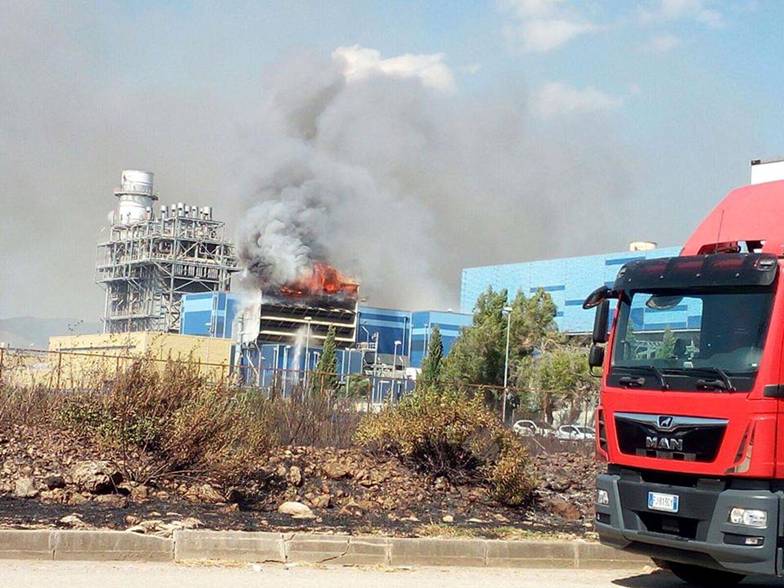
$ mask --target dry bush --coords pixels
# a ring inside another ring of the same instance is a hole
[[[0,386],[0,430],[6,430],[15,424],[28,425],[38,425],[48,420],[51,414],[52,394],[45,386],[24,386],[4,384]]]
[[[211,384],[195,364],[172,362],[157,367],[150,360],[140,359],[118,373],[106,391],[72,394],[64,401],[57,411],[58,423],[64,427],[120,452],[128,478],[146,482],[159,476],[182,475],[207,475],[224,484],[234,484],[256,475],[258,462],[272,446],[267,407],[258,395]]]
[[[271,431],[277,441],[283,445],[303,445],[319,447],[334,447],[345,448],[351,445],[353,436],[361,419],[360,413],[356,410],[355,401],[333,391],[323,392],[309,392],[299,385],[290,394],[288,398],[274,397],[268,401]]]
[[[395,455],[413,468],[435,476],[444,476],[456,483],[477,483],[487,486],[495,499],[504,504],[515,506],[526,504],[531,500],[535,482],[529,467],[528,454],[515,434],[506,429],[494,415],[486,409],[480,396],[470,399],[456,393],[425,390],[404,398],[398,406],[389,408],[376,415],[368,415],[360,425],[355,438],[365,448]]]

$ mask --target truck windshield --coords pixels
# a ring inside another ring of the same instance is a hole
[[[610,385],[659,389],[691,390],[748,391],[753,385],[762,354],[770,312],[772,296],[771,288],[754,287],[734,290],[669,290],[627,292],[621,302],[608,381]]]

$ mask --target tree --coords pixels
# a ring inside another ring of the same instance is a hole
[[[531,393],[528,399],[528,408],[534,412],[540,412],[547,423],[552,423],[554,412],[568,406],[570,410],[569,420],[573,420],[584,403],[594,400],[598,388],[597,380],[590,375],[587,359],[587,349],[569,345],[560,345],[542,353],[538,358],[525,359],[517,375],[517,384],[520,389]]]
[[[664,332],[661,342],[657,346],[655,352],[655,359],[672,359],[675,355],[675,346],[677,339],[671,329],[667,328]]]
[[[464,329],[444,361],[443,372],[444,379],[448,382],[498,385],[503,379],[504,351],[506,328],[503,312],[507,299],[507,291],[494,292],[491,287],[478,298],[471,327]]]
[[[424,387],[429,387],[437,385],[440,381],[441,373],[443,350],[443,343],[438,325],[435,325],[432,330],[432,334],[429,343],[427,353],[422,365],[421,372],[419,377],[418,384]]]
[[[319,392],[325,390],[332,390],[336,389],[338,383],[337,376],[335,372],[337,364],[335,334],[335,330],[334,326],[330,326],[327,333],[320,356],[315,369],[315,376],[311,381],[311,392]]]
[[[502,386],[504,378],[506,330],[511,323],[510,338],[509,371],[513,382],[519,365],[536,350],[541,351],[562,342],[555,323],[556,307],[549,294],[540,289],[529,299],[520,291],[509,304],[507,290],[495,292],[490,288],[477,299],[472,326],[463,331],[444,362],[444,378],[450,382],[480,384]],[[508,305],[511,309],[511,317],[504,316],[504,308]]]

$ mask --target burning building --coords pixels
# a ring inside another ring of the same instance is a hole
[[[283,343],[295,346],[304,335],[307,344],[312,347],[320,347],[331,327],[335,329],[335,338],[338,346],[347,347],[353,345],[356,339],[358,296],[358,283],[342,274],[335,268],[324,262],[315,262],[312,267],[297,279],[282,286],[261,291],[245,308],[239,319],[238,330],[240,342],[246,345],[254,345],[260,343]]]
[[[153,192],[153,173],[126,169],[122,174],[122,186],[113,193],[118,199],[117,207],[109,215],[109,238],[98,245],[98,260],[96,266],[96,281],[105,288],[104,333],[143,331],[179,332],[181,299],[184,294],[227,291],[229,287],[230,275],[237,270],[237,260],[233,246],[224,236],[224,223],[213,218],[212,206],[196,207],[181,202],[157,207],[158,195]]]

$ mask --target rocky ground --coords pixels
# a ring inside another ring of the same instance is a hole
[[[534,504],[524,508],[502,507],[492,501],[481,486],[454,486],[447,480],[414,472],[394,458],[378,458],[355,449],[296,447],[282,448],[267,461],[265,479],[255,488],[221,488],[204,478],[181,478],[140,484],[129,480],[122,456],[107,454],[65,435],[42,435],[28,428],[18,427],[0,434],[0,527],[114,528],[166,535],[178,528],[198,528],[252,530],[303,530],[404,535],[465,534],[492,536],[534,533],[563,533],[579,536],[591,532],[593,512],[593,481],[597,466],[586,452],[543,451],[531,458],[541,483]]]

